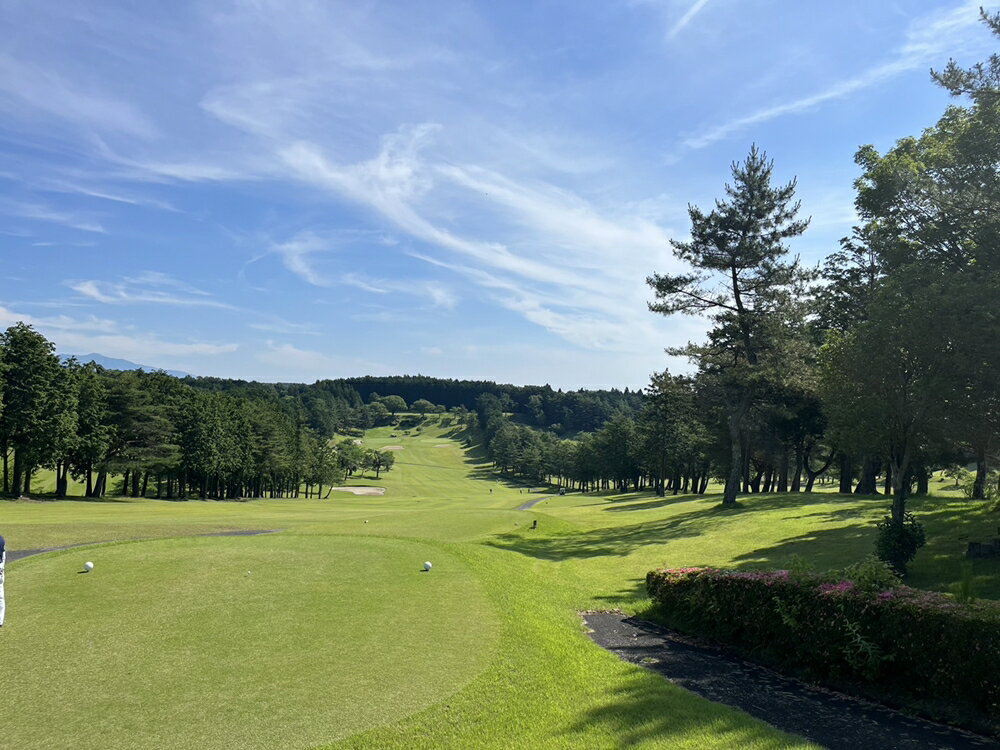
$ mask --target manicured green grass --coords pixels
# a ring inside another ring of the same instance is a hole
[[[363,442],[370,447],[401,446],[391,473],[351,479],[350,485],[386,487],[384,497],[333,492],[328,500],[281,499],[242,503],[138,501],[0,502],[0,528],[11,549],[134,539],[141,541],[61,551],[9,564],[8,621],[0,634],[5,669],[0,670],[0,735],[10,747],[309,747],[403,748],[550,747],[778,748],[811,746],[730,709],[709,703],[590,644],[577,613],[580,609],[616,607],[639,612],[647,605],[641,581],[651,566],[702,564],[751,567],[787,564],[796,555],[826,567],[853,562],[871,551],[871,521],[885,512],[886,500],[843,498],[828,494],[747,498],[742,511],[717,511],[718,498],[534,494],[491,476],[487,467],[436,426],[392,438],[388,428],[369,431]],[[932,540],[914,565],[914,581],[942,589],[958,577],[963,538],[985,537],[996,519],[950,497],[914,502]],[[1000,596],[998,565],[976,564],[982,594]],[[199,537],[194,535],[239,528],[283,530],[257,537]],[[518,504],[546,496],[533,511],[515,511]],[[98,566],[92,574],[76,573],[88,558]],[[424,559],[435,563],[431,573],[419,572]]]

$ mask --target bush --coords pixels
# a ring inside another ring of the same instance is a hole
[[[848,569],[858,574],[858,581],[839,574],[793,574],[786,570],[747,573],[701,568],[650,571],[646,583],[659,615],[670,625],[724,642],[762,660],[789,669],[809,679],[864,687],[864,691],[917,706],[929,706],[951,718],[985,716],[995,732],[1000,725],[1000,603],[988,602],[961,605],[947,595],[903,587],[884,564],[870,560]]]
[[[997,485],[997,474],[991,471],[985,478],[983,489],[983,499],[991,505],[1000,501],[1000,489]],[[961,488],[963,493],[966,498],[972,499],[975,492],[975,487],[976,473],[966,472],[962,479]]]
[[[898,526],[893,523],[891,516],[886,516],[876,524],[879,530],[876,542],[876,555],[901,576],[905,575],[907,566],[913,559],[917,550],[926,543],[926,536],[922,525],[909,513],[904,513],[902,526]]]

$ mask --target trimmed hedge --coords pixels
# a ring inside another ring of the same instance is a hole
[[[793,574],[784,570],[765,572],[736,572],[708,568],[658,569],[647,574],[647,588],[660,615],[671,625],[736,647],[749,655],[819,681],[865,685],[907,704],[935,708],[953,718],[978,717],[995,732],[1000,724],[1000,603],[992,601],[961,605],[948,596],[897,585],[890,588],[812,574]]]

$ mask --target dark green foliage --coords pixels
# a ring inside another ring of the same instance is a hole
[[[646,279],[657,297],[648,307],[656,313],[708,315],[714,323],[705,345],[692,345],[672,352],[686,355],[697,364],[702,381],[717,392],[726,423],[730,449],[730,460],[723,505],[733,505],[745,481],[748,434],[755,409],[766,397],[767,390],[800,369],[795,341],[801,328],[802,311],[796,299],[806,278],[796,261],[786,262],[786,240],[804,233],[809,221],[796,219],[800,204],[794,201],[795,179],[781,187],[772,186],[773,163],[753,145],[744,162],[732,164],[733,185],[725,184],[726,198],[716,201],[714,209],[706,213],[690,205],[691,239],[686,242],[672,240],[675,255],[691,267],[691,273],[652,275]]]
[[[950,60],[943,72],[932,71],[932,75],[936,82],[945,88],[954,96],[969,95],[978,101],[995,101],[1000,95],[1000,55],[993,53],[985,62],[977,63],[967,69],[961,68],[954,60]],[[981,6],[980,11],[981,20],[996,36],[1000,36],[1000,12],[989,13]]]
[[[900,575],[906,575],[907,566],[914,558],[918,549],[926,544],[926,538],[924,528],[915,518],[912,514],[907,512],[903,516],[902,524],[895,524],[891,516],[887,516],[876,524],[879,530],[876,542],[876,554],[878,558],[888,564]]]
[[[366,402],[379,393],[396,394],[407,403],[422,399],[450,410],[454,408],[476,409],[479,398],[485,395],[504,401],[504,411],[516,414],[525,423],[537,426],[561,425],[562,430],[573,432],[596,430],[617,413],[631,414],[641,408],[642,394],[627,389],[563,391],[553,389],[549,386],[517,386],[486,381],[473,381],[433,378],[425,376],[394,376],[354,378],[334,381],[319,381],[309,388],[331,388],[350,389]]]
[[[865,587],[842,575],[793,574],[788,571],[740,572],[690,568],[651,571],[645,580],[658,614],[670,625],[732,645],[761,660],[789,669],[810,679],[867,687],[873,694],[931,708],[953,718],[972,714],[1000,729],[1000,604],[993,602],[962,606],[946,595],[896,586],[890,581]]]

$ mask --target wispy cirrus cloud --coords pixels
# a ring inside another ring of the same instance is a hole
[[[66,285],[88,300],[110,305],[139,304],[156,304],[180,306],[199,306],[231,310],[237,310],[236,306],[215,299],[210,293],[162,273],[148,271],[133,277],[128,277],[116,282],[89,280],[67,281]]]
[[[936,11],[915,19],[909,26],[904,43],[896,49],[889,59],[856,75],[833,83],[811,94],[769,106],[709,128],[695,136],[686,137],[682,142],[683,148],[700,149],[755,126],[777,118],[811,110],[824,103],[845,98],[855,93],[881,84],[903,73],[929,68],[933,63],[939,65],[948,55],[968,44],[968,31],[980,25],[978,10],[982,0],[970,0],[950,9]]]
[[[272,340],[267,340],[263,348],[255,350],[254,359],[280,371],[296,373],[296,377],[301,377],[307,380],[326,378],[348,377],[359,372],[374,373],[384,373],[391,372],[392,368],[375,361],[333,352],[329,353],[310,349],[304,349],[290,344]]]
[[[311,256],[321,253],[329,252],[334,245],[329,239],[310,231],[303,231],[283,243],[272,243],[270,251],[280,256],[286,269],[299,276],[309,283],[316,286],[329,286],[330,282],[314,266],[310,260]]]
[[[86,84],[84,79],[73,79],[49,67],[43,67],[35,63],[16,59],[8,54],[0,54],[0,111],[6,112],[8,117],[19,118],[35,113],[61,120],[75,127],[83,126],[103,133],[115,133],[144,138],[152,138],[159,132],[149,119],[131,104]]]
[[[450,309],[454,308],[459,301],[458,295],[447,285],[437,281],[416,279],[398,280],[372,278],[354,273],[340,276],[340,283],[376,294],[402,294],[423,297],[429,300],[432,307]]]
[[[344,165],[331,161],[317,144],[299,142],[278,152],[299,178],[368,207],[426,247],[411,254],[456,272],[493,291],[505,290],[501,304],[531,321],[579,345],[601,348],[633,346],[635,327],[650,328],[645,307],[646,290],[642,280],[650,269],[673,265],[667,232],[648,218],[632,214],[617,215],[604,211],[570,192],[542,183],[527,184],[475,165],[457,165],[425,157],[422,152],[441,127],[425,123],[385,136],[378,154],[371,159]],[[491,230],[509,241],[471,235],[484,233],[470,226],[465,232],[443,227],[454,200],[476,204],[472,215],[492,214]],[[610,279],[624,279],[628,285],[627,304],[609,300],[606,293]],[[370,279],[353,278],[354,285],[376,291],[381,287]],[[458,256],[461,261],[433,256],[431,252],[443,250]],[[598,324],[598,317],[609,313],[614,317],[607,325]],[[317,250],[310,242],[308,252]]]
[[[58,224],[74,229],[94,233],[106,233],[105,229],[93,216],[82,213],[57,209],[44,204],[18,201],[2,200],[0,204],[0,213],[19,218]]]
[[[691,22],[698,13],[702,10],[709,0],[695,0],[685,13],[672,25],[666,36],[671,39],[677,36],[677,34]]]
[[[212,356],[235,352],[239,346],[235,343],[215,343],[195,341],[186,342],[166,340],[154,333],[123,329],[118,322],[93,316],[75,318],[66,315],[48,316],[35,316],[0,306],[0,327],[7,327],[22,322],[30,325],[55,343],[58,349],[64,352],[98,352],[107,356],[135,359],[148,359],[150,354],[161,357]]]
[[[74,183],[59,179],[50,179],[39,182],[38,189],[50,192],[73,194],[134,206],[144,206],[169,211],[178,211],[175,207],[166,201],[140,195],[128,194],[123,191]]]

